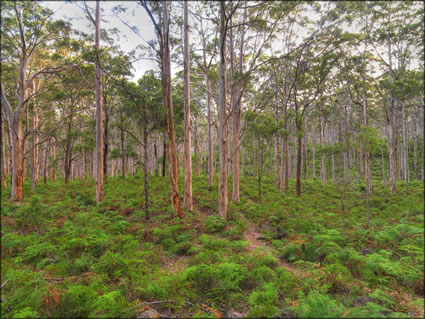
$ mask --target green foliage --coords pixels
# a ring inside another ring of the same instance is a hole
[[[205,227],[207,232],[210,233],[215,233],[222,232],[226,226],[226,221],[223,219],[219,217],[215,216],[210,216],[205,222]]]
[[[194,266],[188,268],[185,272],[185,277],[191,285],[200,292],[205,291],[211,289],[215,285],[217,276],[217,271],[215,267],[204,265]]]
[[[40,196],[33,196],[30,201],[30,205],[22,208],[19,210],[18,217],[22,225],[32,230],[37,230],[41,227],[42,219],[46,214],[46,209],[42,203]]]
[[[11,279],[2,290],[2,317],[50,316],[55,317],[111,317],[136,315],[137,310],[130,310],[136,299],[152,301],[176,300],[166,306],[175,314],[193,314],[203,303],[216,309],[234,309],[251,317],[270,317],[282,315],[281,311],[300,317],[334,316],[365,317],[401,317],[398,302],[390,292],[395,284],[408,293],[421,290],[423,278],[423,216],[417,208],[423,200],[420,184],[411,183],[412,193],[387,195],[378,184],[370,197],[372,230],[364,228],[364,211],[358,201],[358,190],[346,191],[346,227],[343,235],[340,231],[339,207],[340,203],[339,186],[331,185],[324,187],[318,182],[306,182],[303,201],[299,201],[291,191],[283,197],[275,186],[273,177],[265,176],[263,203],[256,203],[257,180],[242,176],[241,203],[231,207],[231,217],[227,222],[215,216],[217,190],[207,191],[207,178],[202,175],[193,187],[199,201],[192,214],[188,214],[184,220],[170,219],[167,210],[169,196],[167,178],[153,176],[151,180],[153,215],[151,220],[141,222],[137,214],[123,214],[124,209],[140,207],[141,203],[139,196],[143,187],[141,179],[109,177],[107,185],[107,197],[101,205],[85,203],[85,198],[94,198],[93,182],[74,181],[62,188],[60,182],[37,185],[32,203],[15,206],[7,200],[8,194],[1,194],[5,205],[2,209],[2,278]],[[257,240],[255,250],[245,236],[252,231],[247,222],[254,224],[270,240],[279,232],[276,228],[285,229],[287,235],[271,244]],[[39,227],[24,226],[22,213],[29,208],[40,212]],[[372,290],[365,301],[356,298],[365,287]],[[409,311],[423,312],[420,302],[409,304]],[[58,302],[45,305],[55,294]],[[191,301],[195,306],[188,305],[181,300]],[[201,317],[213,314],[204,312]],[[280,264],[279,258],[287,261]]]
[[[313,290],[307,295],[300,298],[298,307],[294,307],[295,313],[299,316],[305,318],[330,318],[341,317],[344,311],[344,306],[340,304],[329,296],[321,294],[320,292]]]
[[[306,247],[304,243],[303,243],[301,247],[301,252],[302,252],[301,256],[302,260],[307,261],[313,262],[317,260],[318,260],[321,249],[320,247],[315,248],[315,247],[312,246]]]
[[[115,317],[122,313],[126,310],[127,304],[125,299],[119,291],[112,291],[96,298],[93,305],[93,309],[91,312],[90,317],[99,318],[108,318]]]
[[[261,290],[255,291],[249,296],[250,311],[247,317],[270,317],[274,316],[278,314],[278,310],[276,306],[277,301],[279,293],[274,284],[270,283],[269,284],[265,284]]]
[[[367,302],[366,305],[356,307],[350,310],[349,315],[350,317],[357,318],[384,318],[388,317],[383,313],[389,310],[388,309],[381,305],[375,303],[369,302]]]
[[[39,313],[30,307],[26,307],[16,312],[15,311],[14,318],[36,318],[40,316]]]
[[[66,317],[75,318],[87,318],[91,313],[94,307],[94,303],[96,299],[97,295],[96,291],[89,287],[80,285],[72,285],[62,297],[59,304],[56,307],[56,311],[55,315],[60,315],[62,316],[66,314]]]
[[[107,251],[99,260],[97,263],[92,266],[95,271],[99,272],[103,272],[107,274],[111,278],[118,278],[122,276],[122,275],[127,269],[129,262],[126,258],[123,257],[119,254],[115,254],[109,251]]]

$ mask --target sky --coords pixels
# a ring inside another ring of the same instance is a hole
[[[152,40],[156,37],[153,26],[148,16],[143,8],[134,1],[101,1],[101,18],[107,21],[101,23],[101,28],[116,28],[121,31],[121,35],[117,42],[123,51],[128,52],[136,48],[137,45],[144,44],[142,39],[132,31],[112,13],[112,8],[119,4],[128,8],[127,14],[121,14],[120,17],[130,25],[134,25],[138,27],[141,34],[146,41]],[[94,27],[86,18],[83,9],[83,1],[73,1],[72,3],[61,1],[43,1],[42,4],[54,11],[53,19],[62,19],[66,21],[70,21],[73,29],[94,35]],[[153,70],[160,71],[156,62],[148,60],[142,60],[134,63],[133,78],[134,81],[142,77],[147,70]],[[90,8],[94,8],[97,2],[89,1],[87,3]]]
[[[121,19],[125,21],[128,25],[135,26],[139,29],[139,34],[147,41],[155,39],[154,27],[144,8],[138,5],[136,1],[101,1],[101,18],[106,21],[101,23],[101,28],[107,29],[110,28],[115,28],[119,30],[121,35],[116,42],[124,52],[129,52],[141,44],[145,45],[146,43],[117,17],[112,13],[112,8],[119,5],[127,8],[127,12],[120,14]],[[55,12],[53,16],[54,19],[62,19],[66,21],[70,21],[73,29],[89,34],[93,34],[94,39],[94,27],[88,20],[83,9],[83,1],[42,1],[41,4],[49,8]],[[143,60],[133,63],[133,77],[132,79],[135,83],[146,71],[151,70],[159,71],[159,67],[155,61],[147,60]],[[171,70],[173,78],[178,69],[177,66],[172,63]],[[277,49],[281,49],[281,43],[279,39],[273,45]],[[87,1],[88,6],[94,9],[96,1]],[[307,37],[306,30],[299,30],[297,33]],[[190,41],[200,41],[191,37],[195,35],[195,33],[190,36]],[[189,14],[189,26],[194,22]],[[311,19],[315,15],[308,14]]]
[[[135,1],[101,1],[101,16],[104,21],[101,25],[102,29],[117,28],[120,32],[120,37],[115,41],[123,51],[128,52],[134,49],[139,45],[145,45],[147,41],[152,40],[156,38],[153,25],[145,10]],[[73,29],[81,31],[94,36],[94,26],[86,19],[83,7],[83,1],[41,1],[42,5],[46,6],[55,11],[53,18],[66,20],[71,22]],[[146,71],[151,70],[159,71],[159,67],[155,61],[147,60],[141,60],[133,63],[133,77],[131,80],[136,81],[143,76]],[[112,8],[118,5],[121,5],[127,8],[127,13],[120,13],[120,17],[130,25],[138,27],[139,35],[136,34],[118,18],[112,12]],[[300,36],[299,41],[310,35],[306,29],[301,29],[294,32]],[[172,76],[174,77],[175,73],[183,68],[172,63],[171,66]],[[311,19],[316,19],[318,15],[308,10],[305,14]],[[279,36],[277,41],[273,43],[273,47],[280,49],[282,43]],[[94,9],[96,1],[88,1],[88,6]],[[189,26],[194,23],[189,14]],[[352,27],[345,27],[346,31],[354,31]],[[414,67],[416,67],[418,62],[413,60]],[[200,41],[191,37],[190,41]],[[361,50],[361,46],[356,49]],[[140,38],[140,35],[144,38]]]

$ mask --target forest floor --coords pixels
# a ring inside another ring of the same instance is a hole
[[[236,205],[229,202],[228,220],[224,221],[217,216],[217,187],[208,192],[207,177],[194,177],[193,188],[195,209],[183,219],[171,219],[167,177],[150,177],[151,218],[147,220],[143,207],[143,177],[137,175],[129,178],[109,178],[105,186],[106,198],[99,206],[94,203],[94,182],[77,180],[65,186],[62,181],[37,185],[35,193],[31,195],[30,184],[24,184],[24,201],[19,204],[9,202],[10,188],[2,189],[1,234],[2,268],[1,314],[3,318],[22,317],[212,317],[357,317],[424,317],[424,198],[422,182],[412,182],[408,195],[400,182],[397,194],[391,194],[376,181],[369,200],[371,225],[367,225],[363,185],[355,185],[350,188],[333,185],[324,186],[318,181],[304,181],[302,198],[295,197],[293,182],[289,194],[281,194],[268,176],[264,179],[262,200],[258,198],[257,181],[251,177],[241,177],[241,202]],[[341,192],[345,192],[345,224],[342,232]]]

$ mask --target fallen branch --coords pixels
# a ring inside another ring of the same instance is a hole
[[[4,282],[2,284],[0,288],[0,289],[4,287],[3,286],[10,280],[10,278],[8,279]]]

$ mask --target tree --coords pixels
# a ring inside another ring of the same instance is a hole
[[[157,3],[152,2],[151,4],[153,8],[157,13],[159,17],[159,24],[155,19],[149,6],[147,1],[139,1],[139,2],[148,14],[154,26],[159,43],[159,52],[157,52],[160,58],[162,90],[164,104],[167,111],[168,154],[170,167],[169,172],[170,182],[171,200],[172,206],[178,217],[183,218],[185,214],[181,211],[178,184],[178,177],[177,154],[174,126],[174,113],[172,96],[171,77],[170,54],[170,40],[169,27],[170,25],[168,13],[168,1],[162,1],[162,13]]]
[[[219,51],[220,58],[219,67],[219,104],[218,108],[219,126],[218,136],[219,148],[219,189],[218,210],[219,216],[225,219],[227,218],[228,200],[228,195],[227,190],[228,186],[227,182],[228,178],[227,174],[228,136],[227,104],[226,99],[226,83],[227,79],[226,60],[226,37],[228,21],[229,17],[226,15],[225,8],[225,3],[223,0],[220,4],[220,28]]]
[[[191,135],[190,100],[190,66],[189,43],[188,7],[188,1],[184,1],[184,6],[184,164],[185,168],[184,171],[185,175],[184,182],[184,207],[190,211],[193,210],[192,187],[192,158],[191,149],[192,145],[191,140]]]
[[[2,71],[5,64],[12,68],[15,78],[14,89],[10,86],[6,87],[3,82],[3,71],[1,83],[1,102],[5,109],[6,120],[11,129],[12,145],[12,184],[11,199],[17,201],[22,199],[22,187],[24,175],[24,165],[25,141],[29,135],[28,131],[23,131],[22,124],[30,100],[36,96],[42,87],[33,86],[34,81],[44,76],[51,75],[73,66],[69,57],[60,56],[60,48],[67,47],[72,43],[69,41],[70,25],[60,20],[52,22],[51,17],[54,12],[35,3],[3,1],[1,5],[2,14],[1,33]],[[38,50],[43,50],[46,55],[51,57],[46,65],[37,64],[34,53]],[[16,91],[16,97],[11,94]],[[54,47],[57,52],[53,53]]]
[[[102,73],[102,69],[100,63],[100,1],[98,0],[96,3],[96,18],[95,22],[96,28],[95,40],[96,56],[96,78],[95,76],[96,94],[96,202],[98,203],[104,200],[104,171],[103,166],[104,164],[103,157],[103,97],[102,90],[103,92],[103,87],[102,82],[103,78]]]
[[[276,125],[273,117],[267,114],[261,113],[256,113],[252,111],[246,111],[244,115],[245,120],[249,122],[249,126],[247,136],[248,139],[255,139],[257,148],[256,152],[258,153],[259,159],[257,162],[258,180],[258,195],[261,202],[261,187],[263,172],[264,158],[264,154],[271,138],[273,137],[278,130],[278,126]]]

